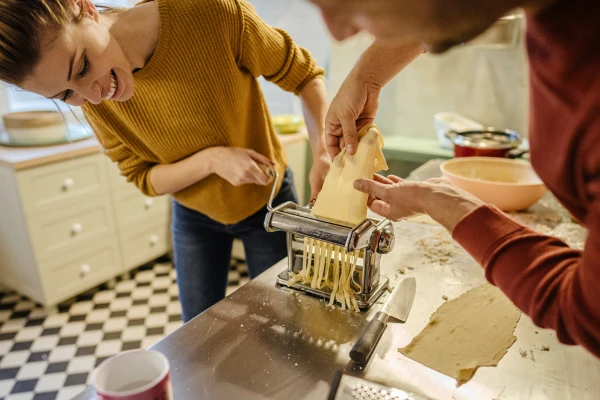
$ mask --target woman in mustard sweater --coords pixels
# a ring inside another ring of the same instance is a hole
[[[297,201],[291,173],[286,167],[286,157],[271,124],[268,111],[256,78],[260,76],[301,97],[314,161],[310,176],[312,199],[316,198],[330,164],[324,145],[323,133],[327,102],[322,70],[307,51],[297,46],[285,32],[271,27],[259,18],[246,0],[165,0],[145,1],[130,9],[99,9],[89,0],[0,0],[0,79],[46,97],[82,107],[105,152],[117,164],[125,177],[147,195],[172,194],[174,257],[184,321],[189,320],[224,297],[233,238],[243,239],[251,278],[286,256],[285,234],[268,234],[262,226],[272,181],[264,171],[273,167],[284,178],[275,202]]]

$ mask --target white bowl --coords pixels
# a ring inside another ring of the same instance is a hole
[[[26,111],[22,112],[16,112],[5,114],[3,117],[6,133],[11,141],[18,143],[44,144],[43,143],[59,141],[68,137],[68,129],[60,113],[56,111]]]
[[[547,191],[546,187],[537,175],[530,164],[524,161],[490,157],[466,157],[453,159],[445,162],[441,165],[442,175],[454,185],[472,194],[485,202],[496,206],[504,211],[516,211],[525,209],[533,205],[541,199]]]

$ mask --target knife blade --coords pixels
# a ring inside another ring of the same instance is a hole
[[[416,281],[414,277],[409,277],[402,280],[394,289],[386,301],[381,310],[377,312],[373,319],[368,323],[350,352],[350,358],[354,361],[360,364],[366,364],[386,328],[389,317],[389,315],[403,322],[405,322],[410,312],[414,299],[416,291]]]

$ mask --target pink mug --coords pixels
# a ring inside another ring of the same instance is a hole
[[[92,385],[95,389],[98,400],[174,400],[173,396],[169,372],[169,363],[167,359],[162,353],[152,350],[131,350],[116,355],[102,362],[92,375]]]

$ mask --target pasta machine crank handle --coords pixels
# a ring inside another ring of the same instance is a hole
[[[268,173],[273,177],[275,178],[274,181],[273,186],[269,200],[267,204],[267,207],[268,211],[273,211],[273,206],[272,204],[274,200],[280,177],[278,172],[271,168]]]

